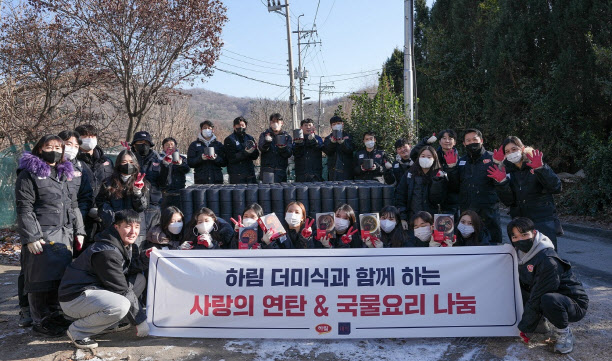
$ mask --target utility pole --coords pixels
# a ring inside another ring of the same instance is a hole
[[[300,30],[300,18],[303,14],[298,17],[298,30],[293,32],[297,34],[298,40],[298,67],[294,73],[295,78],[299,79],[299,104],[301,120],[305,119],[304,118],[304,110],[303,101],[308,98],[304,98],[303,87],[303,83],[306,78],[308,78],[308,71],[302,68],[301,49],[302,45],[318,44],[322,43],[320,41],[310,42],[301,42],[301,39],[307,36],[312,33],[316,33],[316,30]]]
[[[289,0],[285,0],[285,5],[281,5],[281,0],[272,0],[272,2],[268,0],[268,12],[275,12],[282,15],[286,18],[287,39],[288,45],[288,70],[290,81],[290,97],[289,101],[290,105],[293,128],[295,129],[299,128],[296,109],[296,103],[295,88],[293,72],[292,46],[291,41],[290,13],[289,8]],[[285,14],[281,11],[284,6],[285,10]]]
[[[412,62],[413,36],[413,0],[405,0],[405,25],[404,64],[403,78],[404,82],[404,108],[406,120],[408,121],[408,129],[409,135],[412,129],[416,141],[417,137],[417,131],[414,116],[414,102]]]
[[[335,88],[334,87],[333,85],[322,85],[321,81],[323,76],[320,77],[319,92],[319,99],[318,116],[318,120],[317,124],[318,128],[317,132],[320,136],[321,132],[321,118],[324,111],[322,107],[321,96],[324,90],[331,89]]]

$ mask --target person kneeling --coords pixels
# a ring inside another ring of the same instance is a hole
[[[519,217],[512,220],[507,227],[507,233],[517,251],[519,276],[524,305],[524,312],[518,326],[522,340],[529,343],[529,338],[525,333],[534,332],[546,333],[548,320],[556,329],[557,337],[554,351],[565,354],[573,351],[574,337],[569,327],[569,323],[580,321],[586,313],[589,300],[584,288],[572,272],[569,262],[562,260],[554,250],[552,241],[545,235],[537,231],[533,222],[529,218]]]
[[[67,267],[59,287],[59,299],[63,312],[76,320],[70,325],[67,334],[77,348],[91,349],[97,347],[97,342],[92,337],[119,323],[126,315],[131,324],[136,325],[137,336],[147,336],[149,329],[146,319],[145,309],[137,299],[146,286],[145,277],[134,268],[138,258],[131,259],[133,254],[138,254],[133,248],[140,231],[140,217],[134,210],[122,210],[115,214],[114,223],[96,237],[95,242]]]

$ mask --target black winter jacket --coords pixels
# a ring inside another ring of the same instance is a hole
[[[322,174],[322,153],[323,141],[321,137],[315,134],[315,138],[311,140],[307,135],[302,142],[294,142],[293,145],[294,146],[293,151],[295,163],[295,174],[297,182],[312,182],[323,181]]]
[[[394,180],[396,187],[398,186],[402,178],[405,174],[408,169],[412,166],[413,162],[409,160],[405,162],[403,160],[401,161],[397,161],[397,160],[393,162],[393,166],[392,167]]]
[[[284,225],[287,231],[287,239],[285,242],[286,248],[303,249],[310,249],[314,248],[314,236],[317,234],[313,227],[313,232],[310,237],[307,238],[302,235],[302,232],[304,228],[305,223],[302,223],[297,231],[290,228],[285,224]]]
[[[558,293],[566,296],[572,299],[582,308],[586,310],[588,307],[589,299],[582,285],[572,272],[570,263],[560,258],[552,248],[546,248],[537,253],[533,258],[524,264],[519,266],[519,279],[524,302],[524,310],[522,318],[518,326],[519,330],[526,332],[533,332],[537,326],[542,314],[540,307],[541,297],[548,293]]]
[[[489,232],[486,227],[482,227],[479,233],[478,240],[473,239],[474,235],[472,234],[471,238],[466,238],[462,236],[461,232],[455,227],[456,242],[452,247],[462,246],[466,246],[470,245],[475,246],[483,246],[490,245],[491,241],[491,237]],[[473,241],[476,244],[472,244]]]
[[[259,135],[258,145],[261,153],[260,179],[263,179],[263,172],[274,172],[274,183],[287,182],[287,177],[288,159],[293,155],[293,147],[292,138],[286,131],[282,131],[275,135],[271,129],[268,129]],[[276,135],[285,135],[286,139],[286,147],[278,147],[276,144]],[[271,142],[267,142],[265,138],[268,134],[273,138]]]
[[[353,164],[354,166],[354,176],[355,180],[376,180],[382,183],[391,184],[395,181],[392,169],[387,169],[384,165],[385,161],[389,163],[386,154],[383,150],[373,149],[370,153],[366,150],[361,150],[355,153]],[[363,170],[362,165],[365,159],[373,159],[374,163],[375,169],[371,170]]]
[[[348,133],[344,132],[343,133],[344,142],[342,144],[331,142],[331,134],[324,138],[323,150],[327,156],[328,177],[328,181],[334,181],[353,180],[353,154],[354,148],[352,139]]]
[[[25,292],[41,292],[52,291],[54,287],[54,281],[59,281],[63,275],[65,267],[71,262],[72,256],[73,228],[72,222],[74,214],[72,194],[69,190],[67,179],[73,177],[73,170],[72,163],[68,162],[60,163],[53,168],[37,156],[25,151],[19,162],[18,175],[15,186],[16,207],[17,215],[17,231],[20,236],[23,247],[22,256],[22,265],[25,276]],[[44,239],[43,252],[37,255],[33,254],[27,249],[26,244]]]
[[[165,164],[162,159],[161,163],[160,182],[162,189],[167,192],[172,192],[180,190],[185,188],[186,182],[186,174],[189,173],[190,169],[189,165],[187,163],[187,158],[183,156],[180,156],[181,160],[181,164],[172,164],[174,163]]]
[[[457,165],[453,167],[444,166],[444,170],[448,173],[449,183],[449,189],[452,191],[459,191],[459,205],[462,210],[493,207],[499,200],[495,188],[496,181],[488,176],[488,168],[494,164],[492,152],[487,151],[482,147],[480,155],[474,158],[468,154],[460,158]]]
[[[556,211],[553,194],[559,194],[562,189],[561,181],[549,166],[545,164],[541,168],[534,170],[525,163],[523,163],[520,169],[514,164],[504,160],[504,165],[508,174],[507,179],[500,183],[497,183],[495,189],[500,199],[506,206],[510,207],[510,214],[512,218],[517,217],[526,217],[535,222],[556,219]]]
[[[77,159],[83,162],[91,171],[93,176],[89,177],[91,182],[91,186],[93,191],[93,198],[95,199],[99,191],[104,180],[111,176],[114,170],[112,161],[107,157],[105,155],[101,147],[96,147],[93,152],[93,156],[87,153],[81,152],[77,155]]]
[[[152,149],[146,156],[142,156],[134,151],[138,160],[141,173],[145,173],[145,179],[149,182],[150,190],[149,188],[150,201],[150,205],[154,206],[158,206],[161,204],[162,194],[161,190],[165,184],[165,178],[161,178],[161,162],[160,155]]]
[[[231,249],[235,231],[225,220],[218,217],[213,230],[210,234],[213,241],[213,246],[211,249]],[[203,245],[199,245],[196,234],[197,230],[193,224],[190,229],[184,230],[185,237],[183,241],[192,242],[193,249],[201,249],[205,250],[209,249]]]
[[[204,141],[199,138],[190,144],[188,151],[187,159],[189,167],[194,168],[194,184],[223,184],[223,177],[222,168],[227,165],[225,153],[223,145],[214,137],[207,146]],[[202,158],[204,151],[204,147],[209,147],[209,146],[214,148],[216,156],[214,160],[206,160]]]
[[[237,184],[256,183],[255,168],[254,163],[258,158],[260,154],[259,150],[256,147],[253,152],[249,153],[246,150],[246,143],[250,141],[257,146],[255,139],[250,134],[238,135],[234,132],[224,139],[224,144],[225,152],[228,164],[227,165],[227,169],[230,184]]]
[[[145,213],[149,204],[149,197],[148,184],[145,185],[140,195],[136,195],[130,190],[124,189],[121,198],[116,198],[110,194],[110,187],[112,183],[112,177],[105,180],[99,193],[96,199],[96,204],[99,210],[99,214],[103,224],[104,228],[110,227],[114,221],[114,216],[116,212],[127,209],[131,209],[135,211],[139,214],[141,221],[140,233],[135,244],[140,245],[145,239],[147,231],[147,218]]]
[[[381,236],[380,239],[383,243],[384,248],[390,248],[394,247],[393,244],[393,237],[396,232],[402,241],[402,245],[399,247],[415,247],[416,245],[413,240],[409,235],[402,227],[401,223],[398,219],[398,223],[395,228],[391,233],[381,232]]]
[[[89,210],[94,206],[93,190],[91,184],[90,176],[92,174],[87,165],[77,159],[75,159],[70,162],[73,164],[74,172],[73,178],[68,180],[68,186],[72,194],[73,200],[72,206],[74,209],[74,214],[75,218],[73,224],[75,235],[81,235],[85,236],[87,234],[85,230],[84,221],[87,217]]]
[[[130,322],[134,325],[140,324],[146,320],[146,310],[139,302],[127,279],[129,275],[141,272],[137,261],[138,249],[137,245],[125,246],[115,228],[111,226],[96,236],[95,243],[89,247],[67,267],[65,274],[62,278],[58,293],[59,301],[64,302],[69,302],[80,296],[83,291],[92,289],[105,290],[124,296],[131,302],[131,308],[127,315]]]
[[[438,210],[441,206],[446,198],[447,186],[448,182],[446,176],[438,177],[437,176],[421,175],[416,174],[414,167],[405,173],[396,189],[395,196],[395,204],[400,212],[401,220],[410,221],[413,215],[421,211],[429,212],[432,215],[439,212]],[[431,168],[429,172],[438,172]]]

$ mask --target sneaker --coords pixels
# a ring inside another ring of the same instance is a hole
[[[62,336],[65,332],[65,330],[50,323],[43,323],[39,324],[33,324],[33,331],[38,334],[49,337],[57,337]]]
[[[556,342],[554,347],[554,351],[559,353],[564,354],[570,353],[573,349],[574,339],[573,333],[569,327],[564,330],[557,329],[557,337]]]
[[[543,316],[542,316],[539,321],[538,325],[534,331],[534,333],[544,334],[548,334],[551,330],[551,325],[547,319]]]
[[[104,334],[120,332],[128,329],[131,328],[131,324],[128,322],[123,322],[118,324],[117,324],[110,327],[100,332],[100,334]]]
[[[96,348],[98,347],[98,343],[94,340],[88,337],[86,337],[80,340],[75,339],[71,334],[70,331],[65,332],[69,338],[75,346],[76,347],[82,349],[91,349]]]
[[[31,316],[29,307],[21,307],[19,314],[20,316],[18,323],[19,327],[28,327],[32,326],[33,321]]]

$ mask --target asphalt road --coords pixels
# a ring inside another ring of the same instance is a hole
[[[66,337],[55,339],[43,339],[33,335],[31,329],[23,329],[17,326],[18,313],[16,282],[19,267],[0,265],[0,360],[41,360],[45,361],[68,360],[292,360],[431,360],[602,360],[611,358],[612,350],[612,249],[612,239],[591,229],[579,232],[568,232],[559,239],[560,256],[572,262],[574,269],[585,286],[591,300],[588,313],[582,321],[572,325],[576,340],[575,351],[567,355],[556,355],[551,352],[552,346],[543,335],[537,335],[530,345],[522,344],[518,337],[491,338],[388,339],[322,341],[316,340],[181,339],[150,337],[142,339],[136,338],[134,329],[97,338],[101,346],[93,354],[75,350]]]

